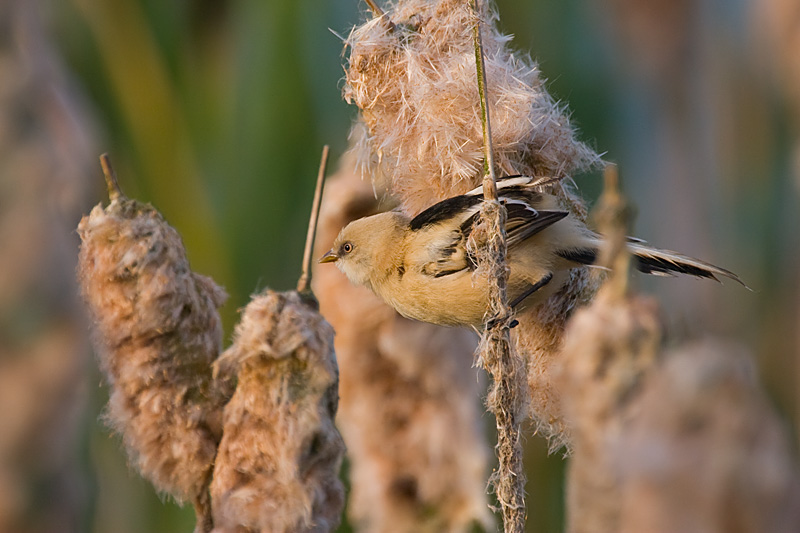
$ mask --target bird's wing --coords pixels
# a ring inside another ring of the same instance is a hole
[[[474,268],[466,249],[466,236],[462,230],[462,225],[479,211],[483,195],[475,194],[466,194],[449,198],[438,203],[421,212],[409,222],[410,235],[415,243],[409,250],[411,263],[420,267],[423,274],[435,277],[441,277]]]
[[[467,194],[449,198],[437,203],[423,211],[413,218],[409,223],[409,230],[414,231],[425,230],[430,227],[440,224],[451,225],[455,228],[459,226],[478,211],[483,198],[483,194]]]
[[[443,232],[440,239],[432,240],[428,242],[425,259],[422,263],[422,273],[437,278],[474,268],[474,263],[467,251],[466,244],[466,236],[460,231]]]
[[[456,227],[472,220],[475,214],[479,212],[481,203],[484,199],[482,186],[462,195],[452,197],[439,202],[421,212],[410,221],[409,228],[413,231],[418,231],[437,224],[444,223]],[[541,204],[545,195],[537,192],[533,189],[543,183],[549,183],[550,178],[537,178],[522,176],[509,176],[499,179],[497,183],[498,197],[502,200],[508,201],[517,200],[526,204],[533,209]]]
[[[507,247],[510,248],[522,242],[570,214],[566,211],[548,210],[535,210],[527,203],[510,200],[506,202],[507,218],[506,225],[507,241]]]
[[[465,194],[449,198],[430,207],[419,214],[409,222],[409,229],[423,245],[416,247],[421,255],[415,259],[415,264],[421,264],[423,273],[436,277],[440,277],[476,267],[474,256],[467,251],[466,244],[479,213],[483,198],[482,187]],[[567,216],[568,212],[555,209],[537,209],[536,206],[553,205],[555,201],[552,197],[533,190],[540,179],[512,176],[498,182],[498,196],[507,209],[506,231],[508,248],[515,246]]]
[[[498,178],[496,184],[498,191],[502,191],[502,189],[523,186],[530,188],[542,187],[560,181],[560,178],[556,178],[547,176],[539,177],[535,177],[519,175],[512,175]],[[481,195],[483,191],[483,184],[465,194],[470,195]]]
[[[516,175],[515,175],[498,178],[496,184],[498,191],[504,188],[525,185],[530,186],[534,181],[538,181],[540,179],[527,176]],[[483,191],[483,184],[466,193],[466,195],[482,195]]]
[[[537,209],[533,206],[541,203],[541,194],[534,191],[527,187],[512,186],[498,191],[500,199],[505,205],[507,214],[506,223],[507,246],[510,248],[517,245],[567,216],[569,212],[560,210],[549,210]],[[461,225],[461,232],[468,237],[479,214],[479,205]]]

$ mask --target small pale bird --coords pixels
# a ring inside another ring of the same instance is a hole
[[[441,325],[482,327],[488,307],[488,280],[473,275],[476,268],[475,258],[466,245],[483,200],[482,187],[468,193],[443,200],[411,218],[395,210],[355,220],[342,229],[331,249],[320,259],[321,263],[334,262],[353,284],[366,286],[405,317]],[[594,264],[604,239],[560,208],[555,197],[535,190],[540,181],[527,177],[509,177],[498,180],[498,197],[507,209],[507,261],[509,272],[507,291],[509,303],[517,310],[542,302],[565,283],[569,269]],[[670,251],[652,248],[635,239],[629,239],[628,247],[637,269],[643,272],[662,275],[683,274],[718,280],[716,276],[724,276],[743,284],[736,274],[708,263]]]

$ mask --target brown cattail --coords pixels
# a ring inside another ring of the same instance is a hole
[[[711,341],[696,343],[660,356],[654,301],[636,297],[623,301],[611,302],[603,289],[593,305],[577,313],[567,331],[563,363],[565,410],[573,438],[573,453],[567,479],[567,530],[574,533],[706,531],[775,532],[795,531],[800,521],[800,476],[787,434],[756,382],[752,360],[737,346]]]
[[[360,168],[371,177],[386,181],[390,192],[400,200],[402,209],[411,215],[446,197],[461,194],[480,184],[483,174],[483,146],[473,38],[473,17],[468,1],[462,0],[400,0],[382,15],[354,29],[347,42],[351,48],[344,97],[359,107],[369,132],[358,139],[353,150]],[[599,155],[579,141],[564,109],[547,93],[538,66],[523,54],[513,53],[508,44],[510,38],[499,33],[495,26],[496,14],[488,7],[481,12],[484,20],[483,45],[485,49],[488,108],[490,112],[495,162],[499,176],[521,174],[557,178],[546,189],[560,197],[566,207],[582,220],[586,215],[584,203],[568,188],[569,176],[599,162]],[[592,295],[597,283],[582,269],[577,269],[563,288],[544,304],[523,314],[511,340],[527,363],[532,415],[539,431],[548,436],[560,436],[564,427],[559,418],[558,395],[550,381],[550,364],[558,352],[567,315]]]
[[[572,319],[566,332],[562,357],[560,361],[559,387],[564,403],[564,414],[568,424],[573,452],[567,479],[567,531],[597,533],[618,531],[620,490],[618,474],[615,469],[612,443],[618,443],[620,427],[628,413],[630,396],[640,387],[642,378],[654,366],[660,340],[660,325],[654,300],[638,297],[618,297],[603,287],[592,305],[577,312]]]
[[[482,179],[483,151],[473,35],[473,16],[468,2],[463,0],[400,0],[383,17],[373,19],[353,30],[347,42],[351,49],[344,92],[345,99],[359,107],[370,132],[355,147],[359,162],[368,174],[375,175],[378,169],[391,180],[391,192],[398,196],[407,212],[416,213],[437,201],[474,188]],[[529,58],[511,51],[507,44],[511,38],[499,33],[495,27],[496,15],[487,7],[482,15],[487,25],[483,37],[486,59],[487,95],[492,118],[493,141],[496,163],[500,174],[544,175],[563,178],[596,162],[598,157],[591,149],[576,140],[566,114],[544,88],[538,67]]]
[[[609,455],[620,483],[620,522],[613,531],[665,533],[679,531],[721,531],[790,533],[800,527],[800,474],[786,430],[758,384],[753,360],[741,347],[729,342],[707,340],[686,345],[667,353],[658,369],[648,376],[625,424]]]
[[[251,299],[237,327],[233,346],[222,355],[216,364],[217,372],[238,376],[236,391],[224,411],[224,435],[220,444],[211,487],[215,533],[244,532],[275,533],[333,531],[339,523],[344,501],[344,488],[337,476],[345,446],[333,423],[338,403],[338,371],[333,346],[333,330],[310,303],[305,302],[297,292],[279,293],[267,290]]]
[[[752,362],[737,347],[709,341],[661,355],[658,310],[654,300],[628,294],[627,275],[629,260],[624,250],[626,206],[617,188],[616,174],[611,166],[606,174],[606,190],[601,198],[598,220],[609,240],[600,260],[614,270],[592,305],[575,313],[566,333],[559,375],[574,453],[568,472],[567,505],[567,530],[574,533],[703,531],[780,532],[795,530],[800,522],[800,479],[785,432],[753,378]]]
[[[78,274],[83,294],[94,320],[94,335],[102,369],[110,386],[110,397],[105,419],[122,437],[131,462],[158,490],[171,494],[177,501],[191,500],[198,510],[198,529],[209,529],[208,484],[219,438],[222,407],[229,396],[229,384],[212,380],[211,364],[219,355],[222,331],[218,310],[227,296],[211,279],[191,272],[179,235],[153,207],[123,197],[114,184],[110,188],[111,202],[107,208],[97,206],[80,223],[78,229],[82,242]],[[104,159],[108,180],[114,178]]]
[[[613,270],[591,305],[578,311],[568,324],[562,354],[554,373],[564,400],[564,411],[574,453],[568,472],[567,499],[567,530],[573,532],[610,532],[618,529],[620,488],[608,443],[617,443],[620,427],[629,411],[632,396],[640,385],[644,376],[655,366],[661,338],[661,329],[657,306],[654,300],[627,294],[630,259],[625,246],[629,211],[624,198],[620,192],[616,167],[608,166],[605,173],[605,185],[595,217],[606,237],[606,244],[600,255],[599,264]]]
[[[341,365],[341,405],[338,422],[348,447],[351,488],[348,506],[349,519],[361,531],[374,533],[449,532],[469,531],[473,522],[490,527],[485,489],[489,452],[481,427],[480,386],[471,367],[475,336],[466,331],[439,327],[402,318],[367,289],[354,286],[336,269],[323,265],[315,271],[315,289],[322,312],[336,329],[336,352]],[[339,230],[351,220],[393,207],[392,198],[375,199],[384,192],[379,182],[374,187],[356,173],[353,153],[344,155],[339,172],[328,181],[321,216],[317,255],[328,249]]]

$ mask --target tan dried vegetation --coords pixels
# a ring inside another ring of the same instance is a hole
[[[315,285],[322,310],[338,335],[301,294],[264,291],[246,307],[232,347],[219,357],[221,341],[218,309],[225,295],[211,280],[190,271],[179,236],[153,208],[122,197],[114,189],[108,208],[97,207],[81,223],[81,279],[84,295],[94,316],[101,361],[112,391],[107,415],[140,472],[160,490],[196,502],[200,532],[331,531],[338,523],[344,495],[337,475],[344,447],[332,420],[337,410],[338,373],[333,342],[342,364],[340,426],[350,450],[352,490],[348,513],[359,532],[465,531],[477,523],[491,529],[485,494],[487,447],[480,430],[479,387],[469,362],[476,343],[469,333],[404,320],[365,289],[354,287],[335,269],[319,269]],[[521,315],[512,336],[512,347],[527,365],[527,408],[536,428],[556,448],[567,443],[573,455],[568,472],[568,531],[789,531],[800,522],[800,477],[785,433],[748,369],[747,357],[737,347],[710,341],[664,353],[657,304],[628,290],[624,204],[610,176],[600,223],[611,244],[603,262],[613,273],[589,306],[601,279],[576,268],[567,283],[545,303]],[[472,189],[482,181],[483,149],[470,6],[462,0],[399,0],[391,9],[354,29],[347,40],[350,51],[343,97],[358,106],[361,117],[352,134],[353,146],[331,184],[321,214],[320,250],[326,250],[340,228],[353,219],[396,206],[412,215],[437,201]],[[572,174],[601,163],[597,154],[578,140],[563,108],[547,93],[535,62],[510,50],[509,39],[496,29],[496,14],[486,7],[483,16],[489,106],[497,171],[555,178],[545,186],[579,219],[586,220],[586,207],[570,186]]]
[[[195,506],[198,532],[330,531],[338,524],[344,492],[337,475],[344,447],[333,424],[336,408],[337,369],[332,347],[333,332],[311,303],[302,302],[298,293],[267,293],[254,299],[246,310],[233,347],[220,359],[222,328],[217,310],[227,295],[209,278],[191,272],[179,234],[153,208],[122,196],[107,159],[103,159],[111,201],[105,209],[98,205],[78,226],[82,241],[78,274],[85,300],[94,320],[94,336],[101,367],[111,388],[106,420],[121,435],[130,459],[139,472],[159,490],[182,502],[189,499]],[[214,495],[213,506],[209,498],[209,485]]]

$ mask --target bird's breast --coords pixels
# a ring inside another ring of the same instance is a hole
[[[404,266],[376,293],[404,316],[421,321],[448,326],[458,326],[481,325],[487,306],[487,286],[484,280],[474,279],[469,271],[464,271],[437,277]]]

